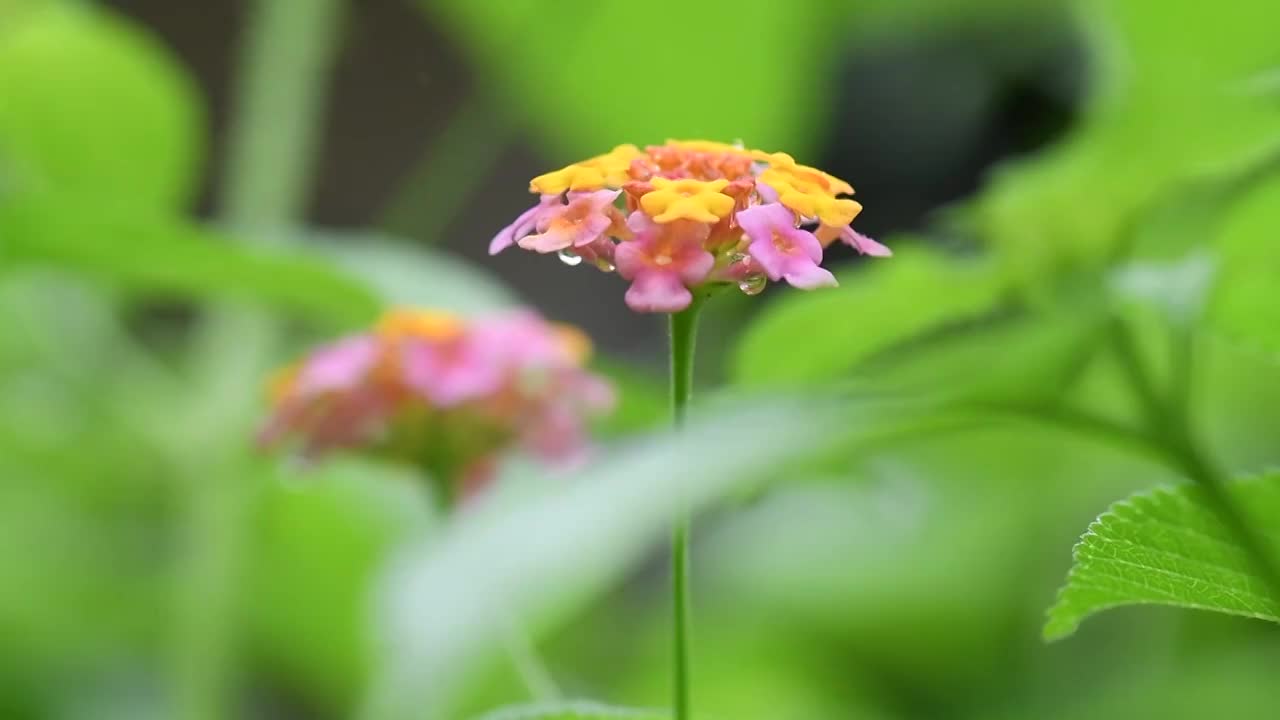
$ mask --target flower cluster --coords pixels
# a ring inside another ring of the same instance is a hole
[[[467,320],[440,312],[401,310],[387,312],[371,331],[342,339],[320,348],[278,373],[270,389],[272,412],[259,437],[264,446],[294,443],[305,460],[338,450],[358,450],[423,466],[453,496],[471,494],[488,480],[497,453],[517,444],[550,461],[576,458],[585,448],[584,416],[609,409],[613,401],[611,389],[604,381],[582,369],[591,345],[577,329],[547,323],[530,311]]]
[[[834,275],[820,267],[824,248],[838,239],[869,256],[890,256],[889,248],[854,231],[849,225],[862,209],[860,203],[842,196],[854,193],[846,182],[817,169],[799,164],[786,153],[769,153],[711,141],[672,141],[642,150],[623,144],[609,152],[533,178],[529,187],[541,200],[492,238],[489,250],[493,255],[513,245],[541,253],[555,252],[570,266],[587,261],[605,271],[615,271],[632,283],[625,296],[628,306],[639,312],[679,312],[690,305],[694,291],[706,285],[733,284],[747,294],[757,294],[770,279],[806,289],[837,284]]]

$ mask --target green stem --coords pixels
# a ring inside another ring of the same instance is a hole
[[[682,510],[675,519],[672,536],[673,646],[673,720],[690,720],[690,619],[689,550],[690,517],[687,510]],[[671,403],[674,426],[681,427],[685,420],[693,386],[693,370],[698,314],[703,299],[696,298],[686,310],[670,315],[671,387]]]
[[[191,355],[199,384],[187,423],[200,451],[185,455],[183,556],[177,570],[177,608],[172,675],[174,716],[183,720],[214,720],[235,716],[236,656],[242,581],[257,489],[247,468],[245,438],[258,406],[253,389],[260,380],[275,338],[276,327],[266,316],[222,306],[212,308],[193,344]],[[317,113],[323,102],[325,73],[334,53],[343,0],[258,0],[253,6],[237,80],[239,93],[232,125],[228,165],[220,195],[222,220],[250,240],[282,237],[299,222],[306,199]]]

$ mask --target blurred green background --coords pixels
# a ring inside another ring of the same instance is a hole
[[[1177,464],[1113,431],[1140,416],[1108,341],[1123,327],[1152,381],[1181,399],[1198,439],[1231,474],[1257,474],[1280,459],[1280,8],[1272,0],[1036,2],[989,0],[600,1],[338,0],[0,0],[0,718],[378,718],[375,687],[408,698],[427,687],[418,717],[467,717],[525,696],[485,628],[449,624],[451,606],[487,607],[500,589],[527,624],[565,694],[652,708],[666,703],[669,654],[663,519],[672,489],[702,482],[695,550],[695,705],[706,718],[1274,718],[1280,637],[1273,625],[1176,609],[1123,609],[1096,617],[1071,638],[1046,645],[1040,627],[1071,562],[1071,547],[1093,518],[1130,491],[1182,481]],[[512,495],[471,525],[447,521],[413,473],[351,458],[305,470],[252,449],[267,372],[309,346],[366,323],[384,306],[411,303],[479,313],[521,302],[590,331],[623,403],[599,431],[605,449],[597,494],[573,503],[543,483],[534,502],[520,498],[534,471],[517,465],[506,477]],[[841,289],[809,295],[778,285],[758,297],[718,297],[704,318],[698,372],[702,387],[765,418],[723,409],[685,444],[647,435],[665,422],[662,318],[629,313],[617,278],[518,252],[486,258],[488,238],[528,205],[527,178],[622,142],[651,143],[670,137],[710,138],[786,152],[853,182],[866,209],[857,227],[894,247],[894,259],[872,263],[832,251]],[[859,404],[886,393],[939,407],[996,410],[973,423],[940,411],[906,428]],[[387,564],[414,557],[459,559],[449,583],[398,588]],[[414,612],[443,629],[449,642],[390,652],[385,637],[415,637]],[[788,396],[838,408],[814,433],[765,432],[772,425],[810,428]],[[1069,409],[1109,422],[1071,424]]]

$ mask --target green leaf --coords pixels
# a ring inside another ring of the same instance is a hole
[[[1280,622],[1280,599],[1274,598],[1234,534],[1220,520],[1202,491],[1198,487],[1186,486],[1142,492],[1116,504],[1094,522],[1074,550],[1074,564],[1055,606],[1050,610],[1043,635],[1051,641],[1072,634],[1084,618],[1105,609],[1132,604],[1156,604],[1199,609]],[[1274,530],[1274,519],[1280,516],[1280,471],[1235,483],[1228,488],[1238,507],[1245,508],[1258,528],[1268,530],[1270,552],[1280,552],[1280,536]]]
[[[841,288],[808,293],[795,291],[770,306],[748,328],[732,353],[730,376],[737,382],[757,386],[807,383],[840,377],[877,352],[951,322],[977,315],[988,309],[996,300],[998,287],[988,265],[976,261],[948,258],[935,251],[912,248],[898,251],[895,256],[840,275]]]
[[[508,476],[504,488],[522,491],[492,493],[457,518],[444,536],[408,549],[394,566],[384,588],[382,609],[376,616],[384,641],[382,671],[371,704],[387,720],[431,718],[449,714],[460,681],[496,646],[511,623],[523,621],[535,630],[566,618],[617,579],[665,537],[671,518],[679,511],[694,511],[751,483],[764,480],[784,466],[816,454],[867,428],[870,409],[852,408],[838,412],[828,403],[758,400],[748,404],[734,403],[695,418],[677,433],[660,433],[616,450],[572,477]]]
[[[246,624],[258,655],[338,714],[356,704],[369,671],[370,651],[367,641],[368,581],[399,540],[430,523],[418,478],[412,471],[355,458],[342,458],[306,469],[282,463],[253,463],[246,469],[259,472],[254,480],[265,488],[258,514],[259,532],[246,575],[247,596],[256,599],[246,610]],[[299,598],[314,598],[314,602],[299,602]]]
[[[1217,329],[1236,339],[1274,354],[1280,353],[1280,304],[1276,300],[1276,290],[1280,285],[1280,243],[1275,242],[1280,230],[1280,182],[1272,181],[1241,200],[1223,225],[1219,239],[1221,262],[1219,277],[1210,302],[1210,320]]]
[[[1005,275],[1029,294],[1042,293],[1046,277],[1081,269],[1094,270],[1110,261],[1134,220],[1157,200],[1190,179],[1236,166],[1280,140],[1280,114],[1275,103],[1243,89],[1244,82],[1274,62],[1274,43],[1263,26],[1271,4],[1265,0],[1244,0],[1221,6],[1184,2],[1175,10],[1159,0],[1101,0],[1085,3],[1091,32],[1095,93],[1086,106],[1086,116],[1064,140],[1048,150],[1001,167],[969,213],[975,231],[996,249]],[[1184,48],[1198,46],[1206,58],[1202,61]]]
[[[85,196],[110,195],[117,204],[176,208],[189,200],[195,187],[202,145],[203,119],[195,86],[158,41],[106,11],[71,3],[54,3],[22,12],[0,34],[0,182],[0,191],[13,188],[25,191],[53,191]]]
[[[566,163],[585,153],[603,152],[621,142],[658,143],[669,137],[705,138],[729,142],[739,137],[756,148],[785,149],[803,159],[804,149],[793,142],[812,135],[827,99],[820,77],[830,46],[848,40],[814,18],[821,15],[815,0],[797,0],[788,4],[725,2],[690,3],[679,0],[651,0],[641,3],[552,3],[530,0],[491,3],[454,0],[421,4],[466,45],[491,83],[503,92],[503,112],[523,113],[562,153]],[[805,36],[805,52],[797,52],[788,42],[744,42],[763,33],[775,38]],[[621,60],[630,52],[643,52],[643,60],[629,70]],[[662,47],[680,51],[646,52],[658,39]],[[633,105],[635,112],[618,110]]]
[[[664,720],[669,717],[668,713],[658,711],[616,707],[590,701],[565,701],[559,702],[506,707],[487,713],[475,720]]]
[[[0,204],[0,270],[15,265],[51,266],[90,275],[135,293],[175,294],[181,297],[216,297],[248,300],[298,311],[319,320],[340,325],[360,325],[374,318],[380,301],[364,286],[321,261],[298,252],[249,246],[185,221],[155,213],[127,211],[101,204],[79,204],[60,198],[23,196],[18,200]]]

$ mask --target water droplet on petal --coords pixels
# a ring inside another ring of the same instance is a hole
[[[752,274],[744,277],[738,284],[739,289],[746,295],[751,296],[760,294],[764,289],[767,284],[767,278],[762,274]]]
[[[567,249],[559,250],[558,256],[561,262],[569,266],[578,266],[582,261],[582,257],[571,250]]]
[[[615,265],[605,258],[597,258],[594,262],[595,266],[602,271],[607,273],[616,270]]]

